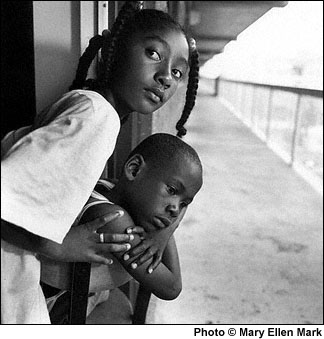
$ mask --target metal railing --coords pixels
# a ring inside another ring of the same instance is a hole
[[[265,84],[227,79],[219,77],[215,83],[215,93],[234,113],[240,119],[260,138],[289,165],[291,166],[319,192],[323,192],[323,90]]]

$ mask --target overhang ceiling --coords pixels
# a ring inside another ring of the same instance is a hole
[[[221,53],[226,45],[231,41],[236,39],[239,34],[273,7],[283,7],[287,5],[289,1],[192,1],[191,3],[189,23],[190,29],[197,42],[197,46],[200,54],[200,60],[202,64],[215,55]]]

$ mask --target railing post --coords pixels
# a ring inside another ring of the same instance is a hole
[[[265,138],[266,136],[266,143],[267,145],[269,141],[270,131],[270,124],[272,112],[272,107],[273,93],[273,89],[274,88],[270,87],[269,95],[268,106],[267,118],[266,133]]]
[[[214,91],[214,95],[215,97],[218,96],[219,90],[219,78],[218,76],[215,80],[215,84],[214,89],[215,89]]]
[[[251,118],[250,116],[251,126],[252,130],[254,131],[256,130],[255,121],[256,104],[255,100],[257,88],[257,85],[252,86],[252,96],[251,113]]]
[[[291,157],[290,167],[291,166],[292,166],[295,160],[295,156],[297,139],[297,134],[299,127],[300,117],[300,113],[301,94],[298,94],[297,100],[295,113],[294,120],[294,128],[292,138]]]

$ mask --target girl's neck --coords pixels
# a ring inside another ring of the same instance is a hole
[[[113,93],[110,89],[102,89],[98,90],[99,95],[100,94],[112,105],[118,114],[120,119],[121,120],[122,120],[128,116],[131,112],[130,110],[125,107],[126,106],[121,104],[121,103]]]

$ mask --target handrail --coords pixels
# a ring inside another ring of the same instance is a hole
[[[288,86],[283,84],[274,84],[238,79],[232,79],[221,76],[210,80],[214,81],[214,95],[220,97],[230,110],[273,150],[290,166],[292,166],[298,172],[318,191],[322,194],[323,181],[322,170],[322,162],[319,160],[321,153],[320,149],[322,140],[320,136],[323,128],[322,120],[323,110],[319,107],[323,100],[323,90],[321,89]],[[293,96],[292,101],[282,102],[280,91]],[[305,103],[309,101],[318,103],[305,111]],[[290,115],[285,116],[280,113],[287,104],[289,106],[288,111]],[[255,110],[257,103],[260,107],[260,100],[266,100],[264,104],[260,110]],[[258,96],[257,88],[263,91],[262,97]],[[310,119],[314,119],[312,123],[302,124]],[[243,91],[244,86],[248,89]]]
[[[311,88],[302,87],[298,87],[298,85],[296,85],[297,87],[290,86],[282,84],[273,84],[255,81],[250,80],[232,79],[224,77],[221,76],[214,80],[216,81],[216,82],[220,80],[222,81],[234,83],[240,83],[244,84],[257,85],[257,86],[270,88],[277,89],[285,91],[293,92],[299,94],[305,94],[317,97],[322,97],[323,95],[323,90]]]

